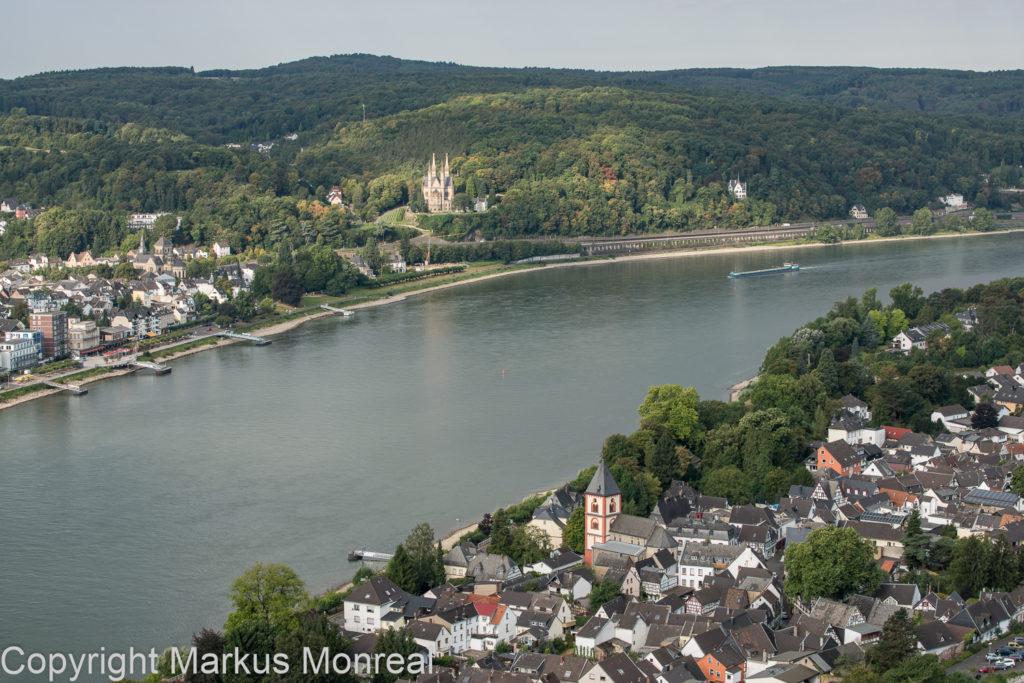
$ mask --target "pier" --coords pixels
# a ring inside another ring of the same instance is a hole
[[[330,306],[331,305],[325,304],[321,304],[321,308],[329,311],[339,313],[346,317],[354,315],[354,311],[349,310]]]
[[[135,360],[128,364],[138,368],[151,369],[156,375],[163,375],[171,372],[171,368],[168,366],[153,362]]]
[[[70,392],[74,395],[82,395],[86,394],[88,390],[78,385],[60,383],[55,381],[44,379],[38,379],[39,382],[48,386]]]
[[[164,375],[171,372],[171,367],[152,361],[139,361],[137,353],[124,353],[126,354],[103,357],[95,357],[88,359],[83,362],[83,367],[87,368],[96,367],[120,368],[147,369],[151,370],[158,375]]]
[[[214,333],[214,336],[254,342],[258,345],[267,345],[271,343],[270,340],[254,335],[248,333],[222,330]]]
[[[358,560],[385,562],[389,561],[394,555],[390,553],[383,553],[361,550],[351,551],[348,556],[348,561],[360,561]]]

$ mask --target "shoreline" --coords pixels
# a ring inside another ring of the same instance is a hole
[[[686,249],[671,249],[662,251],[538,265],[533,267],[510,269],[393,294],[346,306],[348,310],[367,309],[403,301],[419,295],[492,279],[526,273],[532,273],[542,269],[584,267],[615,263],[656,259],[687,258],[743,252],[760,252],[784,249],[796,249],[830,247],[840,247],[853,244],[869,244],[898,241],[961,238],[1024,232],[1024,227],[985,232],[944,233],[931,235],[904,235],[835,243],[771,244],[746,245],[740,244],[719,247]],[[339,314],[324,310],[253,330],[261,336],[274,336],[290,331],[307,322]],[[163,363],[236,343],[240,340],[221,339],[216,344],[204,345],[168,355],[159,359]],[[0,399],[0,411],[34,400],[60,393],[60,389],[46,389],[8,400]],[[136,369],[127,369],[84,379],[82,385],[135,373]],[[728,390],[743,388],[735,385]]]

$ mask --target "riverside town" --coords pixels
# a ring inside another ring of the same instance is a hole
[[[50,681],[488,683],[952,683],[1016,681],[1024,642],[1024,73],[837,67],[652,71],[488,68],[338,54],[255,70],[132,67],[59,71],[0,82],[0,678]]]

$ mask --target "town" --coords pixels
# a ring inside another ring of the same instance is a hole
[[[312,603],[350,644],[350,654],[419,652],[432,658],[436,670],[413,680],[467,683],[639,682],[822,682],[853,677],[859,680],[935,680],[1010,669],[1024,659],[1024,631],[1024,573],[1017,555],[1024,531],[1024,366],[994,365],[959,377],[973,408],[957,404],[934,407],[917,430],[879,421],[867,401],[848,393],[827,404],[834,408],[824,441],[807,440],[797,481],[767,501],[743,502],[707,493],[708,473],[696,489],[693,468],[707,467],[684,448],[668,449],[677,461],[664,471],[655,456],[638,465],[621,434],[608,438],[600,461],[564,487],[490,514],[442,547],[427,524],[420,524],[393,554],[365,553],[366,559],[389,561],[384,571],[363,565],[349,587]],[[981,312],[971,305],[942,321],[905,328],[884,343],[881,363],[905,363],[920,370],[929,354],[984,325],[994,299],[986,298]],[[674,422],[696,392],[666,385],[652,388],[640,410],[642,431]],[[673,473],[646,514],[639,514],[634,480],[656,472]],[[883,314],[870,290],[861,301],[837,302],[831,320],[855,305]],[[920,319],[920,309],[897,288],[892,297]],[[244,604],[238,582],[231,596],[240,609],[227,620],[230,632]],[[834,362],[831,349],[825,348],[813,373]],[[810,335],[804,327],[779,345],[795,344]],[[282,567],[257,566],[265,581]],[[733,406],[764,400],[747,393]],[[778,361],[770,350],[763,371]],[[869,332],[879,316],[864,316]]]

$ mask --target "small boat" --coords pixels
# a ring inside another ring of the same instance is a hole
[[[759,275],[793,271],[799,270],[799,264],[786,262],[782,266],[757,270],[736,272],[730,272],[728,277],[733,278]]]

